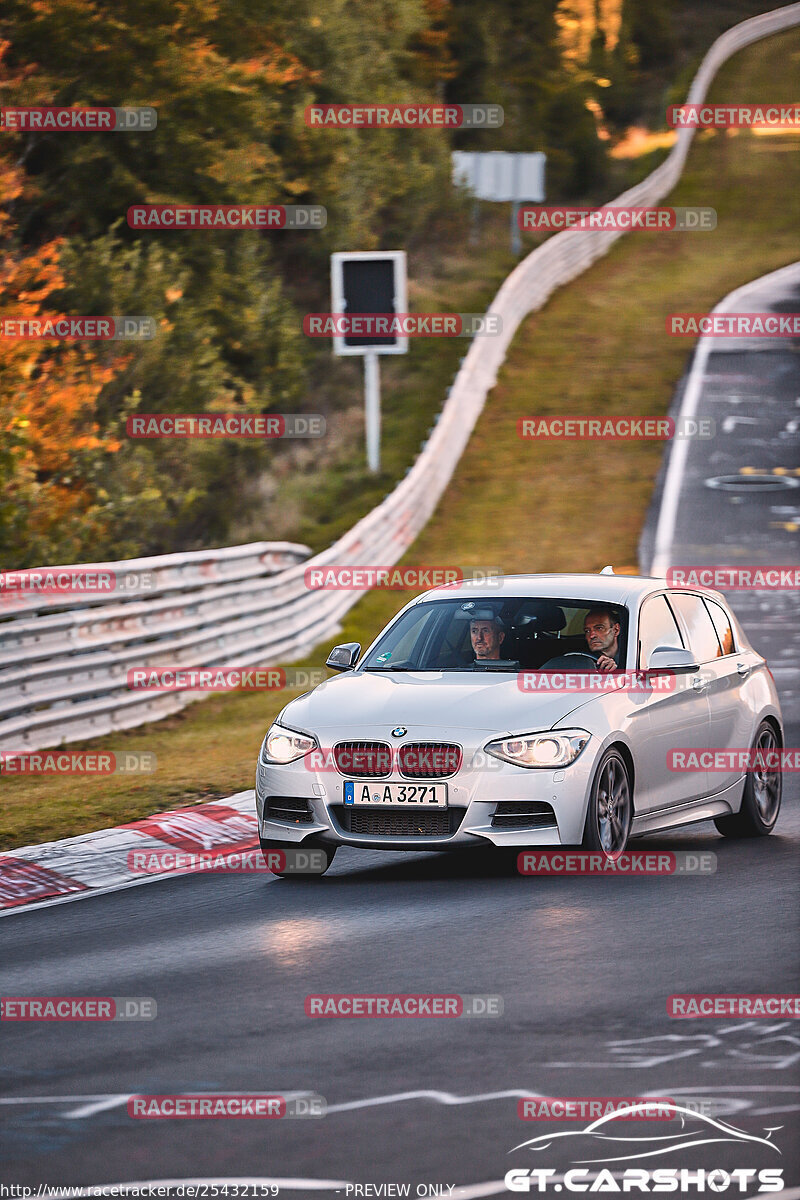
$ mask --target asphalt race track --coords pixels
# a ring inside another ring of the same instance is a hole
[[[645,1094],[704,1104],[706,1112],[768,1142],[715,1142],[642,1163],[694,1169],[783,1168],[786,1189],[800,1185],[800,1032],[792,1019],[670,1020],[665,1007],[671,993],[790,993],[797,990],[800,816],[797,777],[787,776],[777,833],[757,843],[725,841],[709,823],[634,845],[717,854],[717,872],[695,877],[521,878],[503,855],[450,856],[341,851],[324,880],[280,881],[258,875],[185,877],[27,912],[0,921],[0,992],[8,995],[149,996],[158,1003],[156,1020],[132,1023],[2,1023],[2,1179],[19,1184],[84,1184],[180,1178],[269,1178],[309,1195],[327,1181],[344,1196],[345,1184],[412,1184],[463,1186],[460,1199],[505,1192],[503,1177],[513,1166],[563,1169],[620,1153],[586,1138],[561,1140],[538,1152],[511,1149],[526,1139],[586,1124],[521,1121],[516,1114],[520,1096],[631,1097]],[[717,420],[718,438],[692,444],[675,530],[673,562],[797,563],[800,492],[783,483],[781,492],[708,488],[706,478],[796,468],[796,440],[782,435],[800,415],[800,363],[796,346],[761,352],[743,345],[711,355],[698,411]],[[325,1097],[327,1116],[279,1120],[136,1120],[126,1112],[128,1094],[307,1093]],[[312,1019],[303,1012],[306,994],[352,992],[502,995],[503,1016],[466,1019]],[[729,595],[755,642],[775,663],[790,747],[800,735],[797,605],[794,593]],[[782,311],[798,311],[797,296],[781,296]],[[727,1194],[756,1195],[755,1184]],[[657,1134],[682,1132],[675,1120]]]

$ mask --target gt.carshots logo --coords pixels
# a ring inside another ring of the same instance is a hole
[[[762,1169],[739,1169],[728,1171],[720,1169],[640,1168],[628,1168],[616,1175],[607,1169],[596,1172],[583,1168],[574,1168],[560,1175],[555,1169],[537,1168],[516,1168],[507,1172],[504,1178],[506,1188],[513,1192],[544,1192],[548,1190],[582,1193],[632,1193],[696,1192],[716,1194],[729,1191],[740,1194],[750,1191],[757,1184],[758,1193],[780,1192],[784,1189],[783,1170],[770,1168]]]
[[[560,1174],[553,1168],[516,1168],[507,1172],[504,1181],[507,1189],[514,1192],[547,1191],[618,1193],[645,1192],[751,1192],[756,1185],[759,1192],[781,1191],[784,1186],[782,1169],[706,1169],[626,1167],[612,1171],[607,1164],[621,1164],[694,1148],[725,1144],[751,1150],[757,1146],[761,1156],[765,1150],[780,1156],[781,1150],[770,1138],[777,1127],[764,1130],[766,1136],[758,1136],[686,1106],[661,1100],[665,1122],[680,1118],[680,1129],[663,1133],[646,1128],[635,1136],[615,1126],[641,1110],[642,1102],[634,1099],[630,1105],[598,1117],[582,1129],[542,1133],[515,1146],[509,1153],[521,1150],[540,1151],[549,1149],[557,1142],[575,1156],[571,1160],[582,1165]],[[589,1166],[600,1166],[600,1170],[590,1170]]]

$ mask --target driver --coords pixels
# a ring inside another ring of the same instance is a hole
[[[500,656],[500,647],[506,635],[495,617],[489,618],[473,618],[470,622],[470,636],[476,660],[498,660]]]
[[[596,658],[598,671],[603,672],[619,670],[620,665],[620,649],[618,640],[620,631],[620,624],[612,609],[600,606],[592,609],[586,616],[584,622],[584,633],[591,656]]]

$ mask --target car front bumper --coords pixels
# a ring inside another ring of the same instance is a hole
[[[263,843],[298,845],[307,840],[320,845],[348,845],[391,850],[455,850],[478,846],[527,847],[579,844],[582,840],[588,798],[599,747],[593,737],[573,763],[557,770],[519,768],[484,753],[483,745],[492,738],[484,737],[480,744],[468,747],[462,740],[463,764],[458,772],[441,780],[410,780],[395,773],[384,779],[363,781],[380,786],[386,783],[439,782],[448,784],[448,806],[447,813],[447,828],[433,833],[375,831],[398,823],[386,818],[401,811],[409,821],[412,812],[426,811],[425,806],[343,806],[343,783],[348,777],[333,769],[313,770],[304,758],[287,765],[257,764],[255,787],[259,829]],[[300,819],[276,819],[265,810],[275,808],[281,801],[304,802],[307,810]],[[349,826],[353,812],[374,814],[370,820],[356,822],[371,826],[370,832],[353,832]],[[442,731],[415,731],[415,741],[443,742]],[[533,823],[522,815],[531,802],[540,810]],[[359,730],[358,740],[370,740],[370,733]]]

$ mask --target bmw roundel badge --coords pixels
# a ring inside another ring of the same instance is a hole
[[[408,731],[405,727],[401,726],[397,726],[391,731],[391,735],[398,738],[406,735]]]

